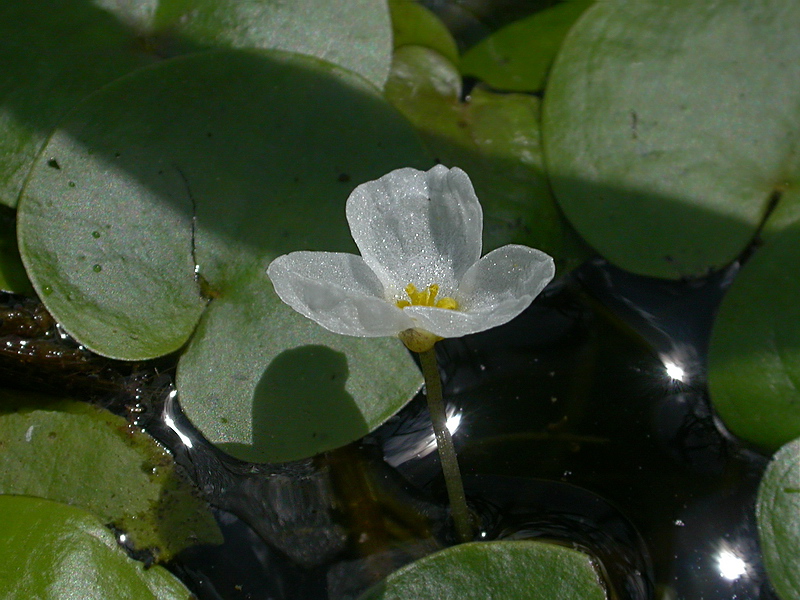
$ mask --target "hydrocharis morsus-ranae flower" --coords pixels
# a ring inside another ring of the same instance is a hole
[[[297,251],[274,259],[267,272],[279,297],[295,310],[335,333],[363,337],[397,336],[414,352],[429,350],[437,340],[484,331],[510,321],[528,307],[555,274],[553,258],[538,250],[520,245],[506,245],[481,257],[483,212],[466,172],[438,165],[426,172],[406,167],[356,187],[346,202],[346,218],[361,256],[345,253]]]

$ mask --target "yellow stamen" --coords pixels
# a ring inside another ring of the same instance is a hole
[[[435,306],[439,308],[454,310],[458,308],[458,304],[453,298],[447,297],[443,297],[436,302]]]
[[[405,289],[406,294],[410,300],[403,299],[396,301],[396,306],[403,308],[410,306],[431,306],[451,310],[457,310],[458,304],[455,299],[448,297],[443,297],[437,300],[436,298],[440,287],[436,284],[432,284],[419,292],[414,284],[408,284]]]

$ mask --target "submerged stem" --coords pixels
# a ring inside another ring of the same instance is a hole
[[[470,522],[470,517],[457,458],[450,433],[446,426],[447,419],[443,401],[442,388],[434,347],[419,353],[426,389],[426,394],[429,411],[434,431],[457,536],[460,542],[470,541],[473,537],[473,529]]]

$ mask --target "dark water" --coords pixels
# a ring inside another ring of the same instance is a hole
[[[706,394],[705,359],[713,314],[734,270],[689,283],[673,283],[631,276],[597,260],[549,289],[518,319],[499,329],[438,344],[447,404],[470,503],[481,519],[480,539],[545,539],[580,547],[597,558],[616,599],[750,600],[774,598],[764,576],[754,519],[755,493],[767,458],[738,443],[717,420]],[[188,551],[173,567],[201,598],[349,599],[400,565],[450,543],[444,489],[423,397],[418,397],[385,425],[356,444],[311,460],[283,465],[256,466],[230,461],[203,444],[172,401],[163,408],[180,431],[194,441],[190,450],[160,418],[150,422],[150,431],[169,445],[218,511],[227,545]]]
[[[525,313],[502,328],[437,344],[445,390],[445,399],[470,503],[481,522],[479,539],[544,539],[584,549],[597,559],[614,597],[623,600],[767,600],[775,598],[765,579],[754,520],[755,493],[768,458],[749,449],[728,434],[713,412],[706,390],[706,352],[714,312],[737,268],[695,282],[667,282],[632,276],[595,259],[547,289]],[[302,462],[259,466],[229,459],[204,442],[180,412],[170,373],[176,358],[141,365],[120,363],[95,356],[68,339],[36,301],[5,295],[0,320],[0,377],[5,383],[92,397],[141,425],[167,446],[214,508],[227,542],[222,547],[190,549],[170,566],[201,599],[350,599],[399,566],[452,543],[443,484],[423,396],[419,397],[378,430],[355,444]]]

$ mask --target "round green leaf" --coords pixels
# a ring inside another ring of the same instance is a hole
[[[572,0],[560,3],[506,26],[469,49],[462,58],[461,67],[463,74],[476,77],[496,89],[508,91],[538,91],[543,89],[550,68],[563,39],[575,21],[594,0]]]
[[[469,173],[484,210],[484,246],[488,250],[510,243],[519,243],[539,248],[555,257],[560,270],[576,265],[584,256],[584,251],[559,214],[543,172],[538,116],[539,99],[519,94],[497,94],[476,87],[467,102],[461,102],[461,77],[451,62],[435,52],[420,46],[406,46],[396,50],[391,75],[386,87],[386,95],[414,124],[439,161],[449,166],[457,166]]]
[[[427,47],[437,52],[455,64],[459,62],[459,55],[456,43],[446,26],[434,13],[420,3],[407,0],[390,0],[389,5],[391,14],[393,33],[393,43],[395,49],[405,46],[416,45]]]
[[[263,270],[256,270],[227,295],[212,302],[179,363],[178,380],[184,411],[205,436],[226,452],[240,459],[257,462],[272,462],[298,459],[341,446],[363,436],[397,412],[419,387],[419,373],[402,344],[395,338],[371,339],[354,338],[330,333],[276,301],[271,284]]]
[[[800,437],[781,448],[772,459],[760,484],[756,508],[756,513],[761,546],[768,575],[772,585],[782,600],[800,600]]]
[[[84,403],[63,401],[40,410],[25,409],[0,415],[0,493],[36,496],[85,508],[125,532],[134,547],[141,549],[150,549],[158,560],[168,560],[185,548],[201,543],[222,543],[221,534],[206,504],[197,497],[188,483],[177,475],[170,455],[150,437],[129,426],[122,418]],[[19,404],[20,394],[2,391],[2,407],[6,411]],[[27,404],[42,405],[44,398],[26,396]]]
[[[205,309],[202,321],[178,367],[179,398],[187,415],[210,439],[245,459],[289,460],[355,440],[397,411],[418,390],[421,375],[399,340],[347,340],[331,334],[282,305],[264,271],[277,255],[296,250],[356,251],[345,222],[344,202],[355,185],[405,165],[423,168],[432,164],[409,124],[364,81],[326,63],[291,53],[221,51],[176,58],[137,72],[101,90],[80,106],[54,135],[35,167],[20,203],[18,225],[21,252],[32,281],[51,313],[83,344],[104,355],[128,359],[153,357],[180,347],[189,339]],[[313,415],[304,443],[284,439],[261,421],[275,402],[287,402],[293,387],[305,401],[301,410]],[[312,351],[300,355],[310,372],[334,373],[336,379],[285,380],[272,362],[297,347]],[[333,407],[331,393],[343,402],[339,413]]]
[[[277,2],[273,0],[159,0],[154,15],[154,30],[157,36],[165,36],[172,52],[189,52],[204,48],[258,48],[291,51],[323,59],[359,74],[378,88],[382,88],[388,76],[391,61],[392,33],[389,9],[386,0],[292,0],[288,2]]]
[[[464,600],[554,600],[605,600],[607,596],[591,558],[584,553],[557,545],[531,541],[471,542],[451,547],[412,563],[391,574],[386,580],[361,596],[360,600],[406,600],[412,598],[419,600],[437,600],[445,598],[458,598]]]
[[[796,149],[800,119],[800,35],[800,4],[792,0],[734,0],[699,3],[690,0],[630,2],[615,0],[591,5],[569,33],[552,68],[544,101],[543,128],[546,161],[556,198],[579,233],[607,259],[635,273],[671,278],[700,275],[733,261],[749,243],[762,218],[771,196],[798,172]]]
[[[53,128],[67,112],[89,93],[123,75],[166,56],[220,48],[268,48],[288,50],[325,59],[360,74],[379,88],[386,82],[391,61],[391,24],[386,0],[294,0],[285,3],[268,0],[208,0],[187,2],[183,0],[154,0],[77,2],[66,0],[29,0],[0,3],[0,114],[0,203],[15,207],[21,187],[33,161]]]
[[[23,2],[0,2],[0,62],[3,66],[0,83],[0,203],[15,207],[20,190],[31,164],[57,122],[85,95],[120,76],[153,61],[136,39],[136,35],[117,19],[94,3],[63,0],[27,0]]]
[[[727,427],[734,433],[757,445],[773,450],[800,436],[800,284],[797,274],[800,269],[800,219],[787,223],[788,217],[800,207],[799,197],[795,194],[783,196],[778,208],[772,216],[761,246],[744,266],[724,298],[714,325],[709,354],[709,389],[714,406]]]
[[[135,598],[139,600],[188,600],[194,596],[164,568],[157,566],[145,569],[143,564],[129,558],[110,532],[96,516],[82,509],[46,500],[21,496],[0,495],[0,522],[4,523],[0,531],[0,579],[3,589],[3,597],[8,600],[80,598],[84,600],[107,600],[111,598]]]

